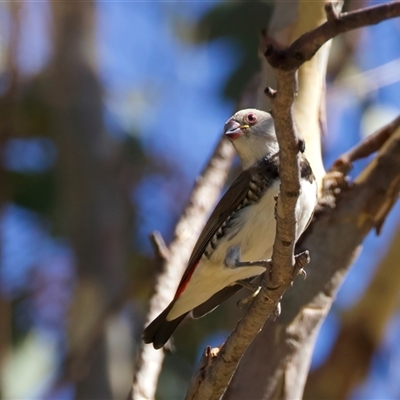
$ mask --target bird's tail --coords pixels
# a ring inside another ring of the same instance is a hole
[[[167,316],[174,303],[173,301],[161,314],[146,327],[142,335],[142,337],[145,343],[153,343],[153,347],[156,349],[163,347],[179,324],[180,324],[187,314],[186,313],[171,321],[166,320],[166,316]]]

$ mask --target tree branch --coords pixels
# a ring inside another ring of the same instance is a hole
[[[159,231],[153,231],[150,236],[150,240],[153,246],[155,254],[159,260],[166,262],[169,258],[170,257],[169,250],[162,236]]]
[[[281,185],[276,208],[277,231],[273,249],[273,255],[272,284],[287,281],[286,277],[288,268],[292,269],[294,252],[296,223],[295,208],[300,192],[300,171],[297,156],[300,148],[298,135],[294,127],[292,111],[292,107],[295,95],[297,91],[297,84],[295,74],[291,72],[276,70],[277,84],[277,92],[274,94],[272,104],[272,112],[274,117],[276,132],[279,144],[280,174]]]
[[[398,230],[387,254],[379,266],[372,281],[360,300],[349,310],[345,312],[343,325],[331,353],[325,363],[309,375],[305,389],[304,399],[343,399],[348,398],[353,388],[365,379],[370,367],[370,363],[375,351],[382,341],[386,327],[392,316],[398,309],[398,305],[400,281],[400,270],[397,263],[400,258],[400,230]],[[382,296],[382,287],[385,292]]]
[[[340,172],[343,174],[347,174],[351,169],[354,161],[367,157],[380,149],[386,141],[396,130],[400,125],[400,116],[399,116],[389,124],[384,127],[373,134],[369,136],[345,153],[338,158],[328,172]]]
[[[376,24],[388,19],[400,16],[400,2],[394,2],[370,7],[347,13],[338,14],[335,10],[334,6],[331,2],[326,5],[327,21],[316,29],[306,33],[293,42],[288,48],[283,50],[277,48],[272,44],[268,44],[265,54],[270,64],[275,68],[290,71],[295,71],[306,61],[310,60],[325,42],[342,33],[362,27]]]

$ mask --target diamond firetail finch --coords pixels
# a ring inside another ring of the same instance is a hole
[[[265,272],[262,260],[270,259],[276,232],[276,222],[274,213],[275,199],[279,192],[280,183],[279,172],[279,149],[272,117],[269,113],[255,109],[240,110],[225,123],[224,133],[233,143],[242,165],[243,170],[223,196],[215,208],[199,237],[195,245],[186,269],[171,302],[163,312],[144,329],[143,340],[147,343],[152,343],[155,349],[162,347],[185,316],[190,313],[196,319],[208,313],[243,287],[251,287],[249,283],[251,279]],[[317,185],[309,163],[301,153],[299,157],[301,176],[301,191],[296,207],[296,240],[300,237],[312,217],[317,198]]]

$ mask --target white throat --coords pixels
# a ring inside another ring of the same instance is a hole
[[[244,138],[239,138],[235,141],[233,143],[236,149],[238,155],[241,161],[242,167],[245,170],[251,167],[258,161],[267,156],[277,153],[279,149],[278,144],[275,138],[268,138],[257,136],[253,136],[251,137]]]

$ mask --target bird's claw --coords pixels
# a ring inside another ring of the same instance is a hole
[[[274,314],[273,321],[277,321],[276,320],[281,314],[281,302],[279,301],[276,306],[274,312]]]
[[[298,275],[301,275],[305,281],[306,277],[307,279],[307,272],[302,268],[298,271]]]

